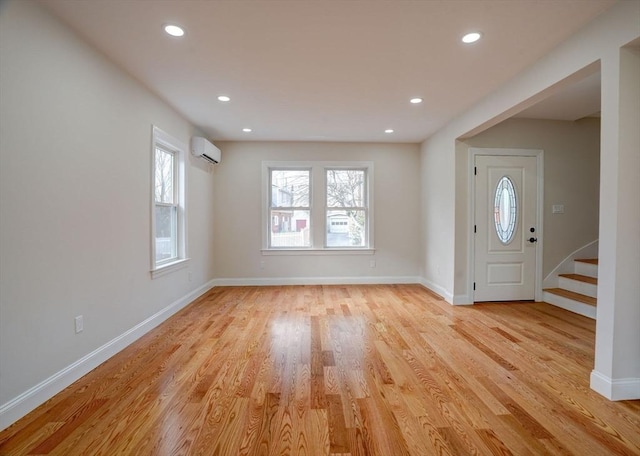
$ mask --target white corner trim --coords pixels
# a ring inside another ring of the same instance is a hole
[[[212,280],[184,296],[130,329],[34,386],[4,404],[0,405],[0,430],[3,430],[101,364],[147,333],[215,286]]]
[[[368,276],[366,277],[287,277],[265,278],[220,278],[213,281],[216,286],[275,286],[298,285],[364,285],[368,284],[372,285],[381,284],[421,284],[419,277],[405,276]]]
[[[473,305],[474,303],[473,298],[468,295],[464,294],[466,295],[454,295],[452,304],[455,305]]]
[[[640,378],[634,378],[612,379],[605,375],[593,370],[590,377],[590,388],[612,401],[629,400],[636,400],[640,399]]]

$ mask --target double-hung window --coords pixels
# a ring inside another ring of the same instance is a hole
[[[152,171],[152,178],[153,184],[152,195],[152,277],[171,271],[186,261],[185,196],[185,176],[184,153],[185,147],[177,140],[154,126],[153,130]]]
[[[263,177],[265,209],[263,213],[263,252],[310,251],[316,252],[349,251],[372,252],[373,247],[372,210],[372,194],[373,164],[369,162],[263,162]]]

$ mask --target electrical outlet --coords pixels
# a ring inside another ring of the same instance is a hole
[[[370,260],[369,264],[370,266],[370,268],[375,268],[376,266],[376,261],[374,260]]]
[[[265,267],[265,261],[263,260],[261,260],[259,264],[260,269],[264,269]]]
[[[192,280],[192,271],[189,271],[188,274],[188,281],[191,282]]]
[[[77,334],[82,332],[83,330],[83,316],[81,315],[77,316],[76,316],[74,320],[75,324],[75,333]]]
[[[556,204],[552,205],[552,213],[555,214],[560,214],[564,213],[564,205],[562,204]]]

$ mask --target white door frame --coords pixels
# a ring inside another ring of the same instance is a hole
[[[470,147],[468,153],[468,171],[469,193],[468,216],[469,223],[468,230],[468,239],[467,264],[468,280],[467,287],[470,304],[474,302],[475,256],[475,238],[474,234],[475,212],[475,157],[479,155],[496,156],[531,156],[536,157],[538,183],[537,188],[536,235],[537,239],[536,252],[535,283],[535,301],[542,301],[542,269],[544,234],[543,223],[544,195],[544,151],[536,149],[481,148]]]

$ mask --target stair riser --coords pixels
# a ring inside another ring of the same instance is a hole
[[[597,286],[592,284],[586,283],[563,277],[559,277],[558,287],[567,290],[595,298],[597,298]]]
[[[586,263],[580,262],[574,262],[575,272],[577,274],[585,275],[585,276],[597,278],[598,276],[598,266],[593,264]]]
[[[543,301],[572,312],[588,317],[592,319],[596,319],[596,307],[592,306],[550,293],[543,293]]]

